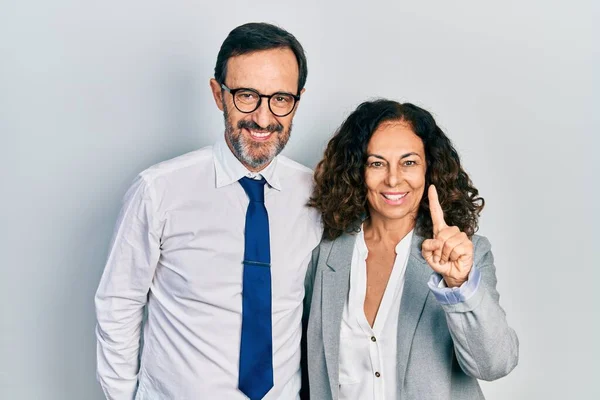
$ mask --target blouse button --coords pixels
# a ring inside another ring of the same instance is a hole
[[[376,342],[376,337],[375,336],[371,336],[371,340],[372,342]]]
[[[379,378],[381,375],[379,372],[375,372],[375,376]]]

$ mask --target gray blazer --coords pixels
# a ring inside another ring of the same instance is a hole
[[[474,235],[474,267],[480,270],[481,280],[477,289],[467,300],[453,305],[440,303],[426,284],[433,272],[420,253],[423,238],[414,234],[407,266],[398,324],[397,367],[397,378],[400,383],[396,398],[415,400],[441,399],[468,400],[485,398],[476,379],[491,381],[506,376],[518,363],[518,340],[516,334],[507,324],[504,311],[499,304],[494,264],[489,241],[484,237]],[[308,391],[312,400],[337,400],[339,396],[339,359],[340,331],[343,307],[349,291],[350,269],[356,235],[345,234],[332,241],[324,240],[314,251],[306,278],[304,354],[304,375],[308,377]]]

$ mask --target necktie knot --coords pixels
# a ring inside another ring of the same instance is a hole
[[[264,186],[267,181],[263,178],[257,180],[246,177],[242,177],[239,181],[240,185],[242,186],[249,198],[251,202],[259,202],[264,203]]]

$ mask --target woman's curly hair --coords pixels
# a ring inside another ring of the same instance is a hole
[[[425,188],[416,217],[416,232],[426,238],[432,238],[432,222],[429,210],[428,189],[430,184],[435,184],[447,224],[451,226],[456,226],[470,237],[477,231],[479,215],[485,204],[466,172],[462,169],[459,156],[449,139],[437,125],[433,117],[428,111],[409,103],[400,103],[389,100],[381,99],[362,103],[342,124],[328,144],[323,158],[318,164],[314,172],[315,187],[308,204],[321,212],[325,229],[324,237],[331,240],[337,238],[343,233],[357,230],[356,222],[370,215],[366,197],[367,190],[365,181],[366,152],[369,141],[373,134],[382,123],[394,121],[401,121],[409,124],[416,135],[423,141],[426,160]]]

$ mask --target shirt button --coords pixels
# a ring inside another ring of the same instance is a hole
[[[375,372],[375,376],[379,378],[381,375],[379,372]]]
[[[374,336],[372,336],[371,339],[372,342],[376,342],[376,337]]]

